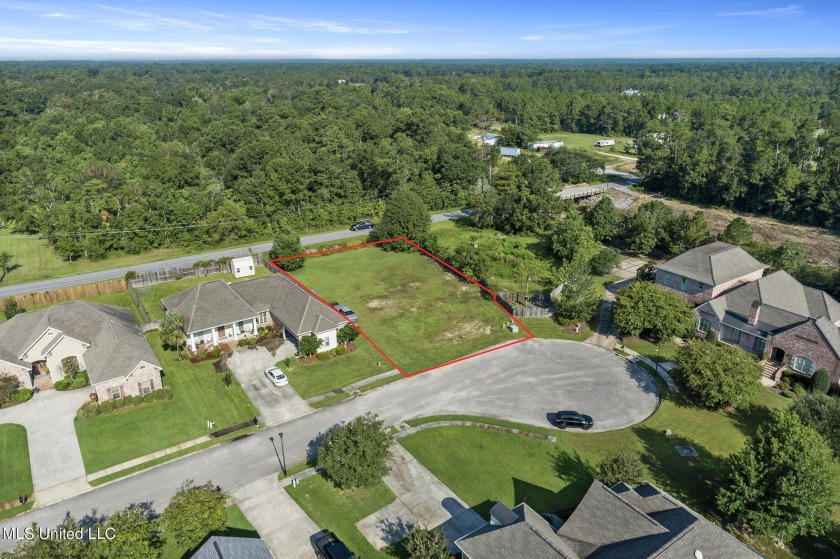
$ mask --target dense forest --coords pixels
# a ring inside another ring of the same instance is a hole
[[[115,251],[134,253],[169,244],[207,244],[270,236],[273,223],[298,227],[344,223],[381,212],[383,202],[401,184],[412,188],[432,210],[480,202],[482,196],[524,200],[525,208],[506,210],[526,221],[540,216],[527,207],[528,182],[565,179],[524,163],[490,178],[492,154],[482,153],[466,132],[501,125],[526,137],[557,131],[626,135],[638,139],[639,165],[648,187],[699,202],[707,202],[798,222],[840,228],[840,103],[840,65],[807,61],[766,62],[616,63],[158,63],[0,63],[0,218],[19,231],[42,235],[64,256],[96,259]]]

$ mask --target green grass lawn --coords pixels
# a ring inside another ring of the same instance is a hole
[[[356,350],[328,361],[314,361],[303,365],[298,363],[296,359],[291,359],[291,367],[287,367],[281,360],[277,365],[287,376],[290,382],[300,396],[305,399],[341,388],[363,379],[389,371],[393,367],[360,335],[355,341]]]
[[[33,491],[27,434],[26,430],[22,425],[14,424],[0,424],[0,454],[3,464],[0,468],[0,504],[16,499],[21,495],[31,495]]]
[[[651,418],[631,428],[605,433],[568,433],[546,428],[518,426],[522,429],[556,435],[558,441],[554,443],[469,427],[444,427],[417,432],[402,439],[400,443],[466,502],[485,516],[494,502],[501,501],[511,507],[525,500],[538,511],[549,511],[576,506],[591,482],[586,463],[595,463],[618,447],[640,451],[649,473],[649,479],[686,504],[709,518],[720,522],[714,504],[714,496],[727,471],[724,459],[741,448],[747,436],[753,434],[760,423],[768,420],[770,411],[788,406],[791,401],[762,388],[752,409],[730,413],[709,411],[689,405],[681,395],[666,395],[659,409]],[[411,421],[412,425],[431,420],[468,419],[506,426],[517,425],[499,420],[449,416],[440,416]],[[762,552],[778,559],[796,557],[791,552],[760,543]],[[681,458],[673,447],[679,444],[690,444],[699,452],[698,458]],[[453,468],[451,448],[458,448],[458,468]],[[796,541],[794,548],[803,549],[810,543]],[[799,556],[814,556],[810,547]],[[835,509],[834,519],[840,524],[840,511]],[[670,437],[663,435],[667,428],[674,434]],[[492,465],[488,467],[488,456],[493,456]],[[829,553],[818,557],[834,557]],[[835,465],[840,476],[840,465]]]
[[[650,359],[657,363],[658,345],[646,339],[631,337],[628,336],[621,340],[624,346]],[[679,347],[672,341],[663,343],[659,352],[659,356],[660,362],[664,362],[672,360]]]
[[[574,333],[573,329],[567,332],[568,328],[559,324],[550,318],[525,318],[520,320],[534,335],[537,338],[562,339],[576,341],[584,341],[592,334],[592,330],[588,326],[581,328],[580,333]]]
[[[222,428],[252,419],[259,414],[235,378],[232,387],[227,390],[209,360],[193,365],[187,360],[175,361],[176,352],[161,349],[157,332],[150,332],[146,335],[164,369],[163,383],[173,391],[173,400],[157,402],[132,409],[121,410],[95,418],[75,418],[75,426],[87,474],[199,437]],[[213,429],[207,429],[207,420],[217,423]]]
[[[571,148],[584,148],[595,152],[610,153],[626,156],[635,157],[635,151],[632,147],[633,143],[633,139],[628,137],[609,135],[598,135],[578,133],[549,133],[538,136],[540,140],[552,140],[564,142],[564,147]],[[615,139],[616,145],[602,148],[595,146],[595,142],[602,139]],[[631,151],[629,154],[625,152],[624,147],[628,142],[631,147]]]
[[[244,278],[235,279],[232,273],[226,272],[203,277],[189,278],[168,282],[161,283],[138,289],[142,301],[152,321],[162,319],[165,314],[161,301],[165,298],[205,282],[220,280],[231,283],[272,275],[272,272],[263,266],[257,266],[255,271],[257,275]]]
[[[227,524],[225,530],[211,535],[247,538],[259,538],[260,536],[244,515],[236,504],[226,508],[227,516]],[[168,542],[164,534],[164,545],[162,549],[161,559],[180,559],[189,557],[191,555],[190,550],[177,547],[173,542]]]
[[[397,552],[391,548],[378,553],[355,526],[355,523],[393,502],[396,497],[382,481],[370,488],[358,488],[344,491],[336,489],[331,482],[319,475],[314,475],[300,481],[297,489],[287,485],[286,490],[295,501],[320,528],[334,532],[356,556],[366,559],[398,557]]]
[[[447,362],[499,343],[523,337],[525,332],[514,334],[503,328],[508,316],[490,300],[482,297],[482,291],[475,285],[459,280],[452,274],[444,272],[433,262],[416,252],[387,252],[375,246],[307,259],[305,267],[295,272],[294,276],[329,302],[336,301],[351,307],[359,317],[359,325],[373,341],[407,374]]]

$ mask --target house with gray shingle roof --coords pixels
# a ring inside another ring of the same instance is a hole
[[[271,276],[230,284],[220,280],[207,282],[164,299],[163,304],[167,312],[176,312],[183,315],[189,346],[193,351],[200,347],[211,347],[256,335],[258,328],[273,324],[279,328],[283,336],[297,346],[301,336],[313,334],[321,340],[321,352],[338,346],[337,331],[348,322],[346,318],[293,281],[282,274],[275,274]]]
[[[511,510],[498,503],[491,510],[491,521],[455,542],[465,559],[531,559],[537,557],[544,559],[695,559],[762,559],[761,555],[652,484],[643,484],[634,489],[623,483],[608,487],[595,480],[567,522],[556,519],[554,525],[523,503]]]
[[[271,553],[263,540],[258,538],[230,537],[226,536],[211,536],[195,552],[190,559],[274,559]]]
[[[840,383],[840,303],[823,291],[805,286],[784,271],[777,271],[756,281],[742,285],[697,307],[696,311],[699,317],[697,328],[701,336],[713,331],[720,341],[734,345],[769,361],[774,367],[783,365],[796,372],[810,377],[818,368],[826,368],[834,384]]]
[[[143,335],[130,310],[125,308],[83,301],[75,301],[19,314],[0,325],[0,374],[10,374],[17,377],[22,386],[47,388],[65,377],[61,360],[74,356],[81,370],[87,370],[91,386],[95,389],[100,400],[117,399],[132,395],[144,394],[162,387],[160,363]]]
[[[768,266],[758,261],[740,247],[721,242],[714,242],[709,244],[689,250],[661,264],[656,265],[656,284],[668,290],[676,291],[696,306],[740,285],[760,279]]]

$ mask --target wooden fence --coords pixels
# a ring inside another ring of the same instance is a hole
[[[204,277],[219,273],[232,272],[230,261],[226,261],[220,262],[214,262],[201,265],[183,266],[157,269],[138,273],[128,282],[133,289],[186,278]],[[266,264],[261,255],[256,253],[251,255],[253,257],[255,266],[262,266]]]
[[[551,299],[548,293],[539,291],[526,294],[519,292],[497,292],[497,299],[512,315],[518,318],[549,318],[553,315]]]
[[[83,285],[61,288],[53,290],[12,296],[0,299],[0,309],[4,306],[7,300],[12,299],[16,301],[19,307],[27,308],[40,306],[44,306],[102,295],[126,291],[126,282],[122,279],[115,279]]]

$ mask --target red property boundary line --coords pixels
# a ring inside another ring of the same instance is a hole
[[[329,249],[310,253],[306,253],[274,259],[269,261],[277,270],[344,319],[344,316],[330,304],[308,287],[279,266],[277,262],[300,258],[315,256],[395,242],[405,242],[467,281],[477,286],[491,296],[494,304],[499,308],[523,330],[527,332],[528,336],[487,349],[412,373],[406,373],[355,323],[349,322],[401,375],[407,378],[427,372],[524,342],[534,338],[534,334],[520,321],[499,303],[497,294],[493,291],[460,271],[412,241],[404,237],[393,238]]]

